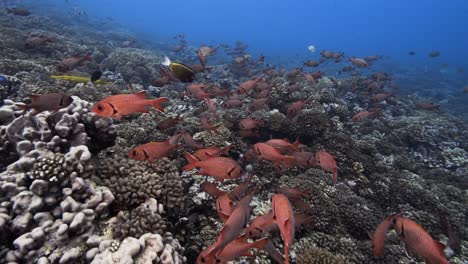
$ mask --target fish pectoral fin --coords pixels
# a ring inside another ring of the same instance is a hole
[[[374,235],[371,231],[367,231],[367,233],[369,237],[373,242],[374,240]]]
[[[439,241],[435,240],[433,240],[433,241],[440,253],[442,253],[444,256],[444,250],[446,247],[446,245],[445,245]]]

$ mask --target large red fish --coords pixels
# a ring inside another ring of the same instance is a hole
[[[48,111],[55,112],[61,109],[69,106],[73,101],[72,97],[64,94],[58,93],[50,93],[42,95],[30,95],[31,103],[27,105],[22,103],[17,103],[16,106],[21,109],[26,111],[32,109],[31,115],[33,116],[38,114],[44,111]]]
[[[292,245],[294,239],[295,233],[295,220],[293,210],[291,205],[287,197],[281,194],[275,194],[272,198],[272,205],[273,215],[276,223],[280,231],[281,236],[284,242],[285,256],[286,264],[290,263],[289,262],[289,250]]]
[[[215,254],[222,249],[228,244],[239,236],[248,223],[250,216],[251,209],[249,205],[253,197],[253,194],[249,194],[240,201],[239,202],[236,209],[232,213],[224,224],[216,241],[213,245],[204,250],[200,255],[202,257],[206,257]]]
[[[317,151],[315,155],[318,165],[323,169],[327,171],[332,172],[332,177],[333,183],[337,183],[337,165],[335,159],[332,155],[325,151]]]
[[[189,163],[182,169],[186,170],[190,170],[196,168],[200,168],[198,174],[210,176],[215,177],[216,180],[222,181],[226,179],[235,179],[241,177],[242,168],[240,166],[236,161],[230,158],[222,157],[212,157],[208,159],[201,161],[198,160],[186,151],[185,156]]]
[[[352,121],[355,122],[360,122],[368,118],[370,118],[376,116],[376,114],[375,112],[365,111],[360,111],[352,117]]]
[[[296,165],[299,166],[308,168],[309,167],[315,167],[317,164],[315,156],[315,153],[312,152],[308,152],[304,151],[305,152],[295,152],[290,155],[296,159]]]
[[[287,168],[294,166],[295,162],[295,158],[294,157],[282,155],[277,149],[265,143],[257,143],[252,147],[256,154],[258,158],[260,158],[266,160],[272,161],[276,164],[274,165],[279,167],[284,166]]]
[[[218,198],[222,195],[226,194],[228,193],[217,188],[217,186],[213,183],[205,181],[200,186],[201,190],[213,197]]]
[[[292,103],[288,108],[287,111],[287,115],[289,119],[291,119],[297,116],[302,110],[305,106],[307,104],[311,102],[312,98],[309,98],[305,100],[300,100]]]
[[[237,92],[239,94],[245,94],[252,90],[256,88],[257,84],[261,81],[264,76],[263,74],[262,76],[244,82],[240,84],[238,89]]]
[[[268,242],[270,242],[269,238],[263,238],[259,240],[255,241],[251,243],[247,242],[247,238],[245,236],[241,236],[227,245],[220,251],[216,254],[215,259],[216,257],[216,263],[226,263],[235,259],[241,256],[253,256],[250,251],[251,249],[255,248],[261,250],[266,246]]]
[[[162,112],[165,110],[161,104],[169,101],[169,99],[165,97],[154,99],[147,99],[146,91],[142,91],[135,94],[122,94],[110,96],[104,99],[97,103],[92,107],[92,111],[96,113],[97,115],[107,117],[112,117],[120,120],[124,116],[129,115],[135,113],[148,113],[148,107],[152,106],[153,107]]]
[[[202,161],[212,157],[224,155],[227,155],[228,152],[231,147],[229,144],[228,146],[221,148],[205,148],[197,150],[196,152],[191,155],[197,159],[197,160]]]
[[[411,252],[416,254],[425,259],[426,262],[432,264],[449,264],[449,262],[446,258],[444,253],[445,245],[434,239],[418,224],[412,220],[406,218],[402,216],[398,216],[396,220],[394,227],[401,240],[405,243],[406,248]]]
[[[281,153],[286,154],[291,154],[291,153],[300,151],[299,146],[300,148],[301,144],[296,138],[296,141],[294,143],[290,143],[288,139],[271,139],[266,142],[265,143],[279,150]]]
[[[129,151],[128,154],[129,157],[135,160],[154,162],[160,158],[168,156],[171,151],[178,147],[178,143],[172,142],[172,138],[162,142],[152,142],[141,145],[134,148]]]
[[[383,255],[384,243],[385,238],[388,231],[392,228],[395,223],[396,219],[399,215],[394,214],[396,215],[391,215],[387,217],[380,223],[376,229],[374,234],[369,233],[369,237],[372,239],[373,243],[373,252],[374,256],[379,256],[379,257]]]

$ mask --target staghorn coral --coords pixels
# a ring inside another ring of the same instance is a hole
[[[112,191],[116,198],[116,204],[118,208],[126,209],[131,208],[145,202],[149,198],[155,198],[162,203],[167,210],[184,207],[184,196],[178,171],[174,164],[166,158],[160,159],[154,164],[132,160],[124,157],[119,149],[119,152],[114,154],[109,157],[102,155],[97,167],[96,178],[97,183],[109,187]]]

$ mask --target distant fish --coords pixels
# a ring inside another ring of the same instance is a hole
[[[125,41],[121,44],[122,49],[123,48],[128,48],[132,46],[136,43],[136,40],[134,39],[130,39]]]
[[[414,51],[410,51],[408,54],[408,55],[413,56],[416,54]]]
[[[465,86],[463,90],[464,93],[468,93],[468,86]]]
[[[429,57],[434,58],[440,56],[441,52],[440,54],[440,51],[435,50],[429,53]]]
[[[440,111],[440,105],[437,105],[432,102],[426,101],[420,101],[422,102],[418,102],[414,105],[416,105],[416,108],[423,110]]]
[[[82,65],[84,61],[90,61],[93,59],[88,55],[90,54],[86,54],[83,56],[79,56],[77,55],[72,57],[64,58],[57,66],[57,71],[62,72],[66,72],[75,68]]]
[[[320,62],[313,60],[309,60],[303,63],[305,65],[303,66],[310,67],[316,67],[320,65]]]
[[[334,156],[333,156],[329,153],[325,151],[320,151],[316,152],[315,157],[317,163],[323,170],[327,171],[332,172],[332,179],[333,183],[337,183],[337,165]]]
[[[97,115],[107,117],[112,117],[120,120],[124,116],[129,115],[133,113],[148,113],[148,107],[151,106],[162,112],[164,111],[164,107],[161,104],[169,101],[169,99],[165,97],[154,99],[147,99],[146,91],[142,91],[135,94],[122,94],[110,96],[104,99],[97,103],[92,107],[92,111],[96,113]]]
[[[36,47],[46,45],[49,43],[53,43],[54,41],[53,37],[45,36],[46,35],[41,35],[39,36],[35,36],[29,37],[26,39],[24,47],[27,49],[31,49]]]
[[[91,75],[90,80],[91,82],[95,82],[101,78],[102,74],[102,72],[98,70],[96,71],[94,71]]]
[[[3,86],[10,86],[11,84],[11,83],[6,77],[2,76],[0,76],[0,85]]]
[[[31,95],[30,98],[32,102],[27,105],[22,103],[20,104],[16,104],[16,106],[23,110],[27,110],[32,109],[32,114],[33,116],[45,111],[49,111],[54,112],[58,111],[58,110],[69,106],[73,101],[71,97],[67,95],[59,93],[50,93],[42,95]]]
[[[193,70],[188,66],[181,63],[175,62],[171,62],[171,60],[166,56],[162,64],[163,65],[169,67],[169,69],[173,76],[182,82],[191,82],[195,79],[195,74]]]
[[[9,13],[20,16],[29,16],[31,14],[29,10],[22,8],[6,8],[7,12],[8,13]]]
[[[365,60],[361,58],[354,57],[350,59],[351,63],[356,66],[360,68],[365,68],[369,66],[368,62]]]

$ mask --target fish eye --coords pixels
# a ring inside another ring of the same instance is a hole
[[[249,231],[249,236],[252,236],[253,234],[253,232],[251,231]]]
[[[202,263],[205,263],[205,258],[202,257],[201,260]]]
[[[100,111],[104,110],[103,109],[102,105],[98,105],[97,109]]]
[[[221,262],[220,259],[216,259],[216,263],[220,263]]]
[[[135,150],[131,153],[135,156],[137,155],[137,151]]]

